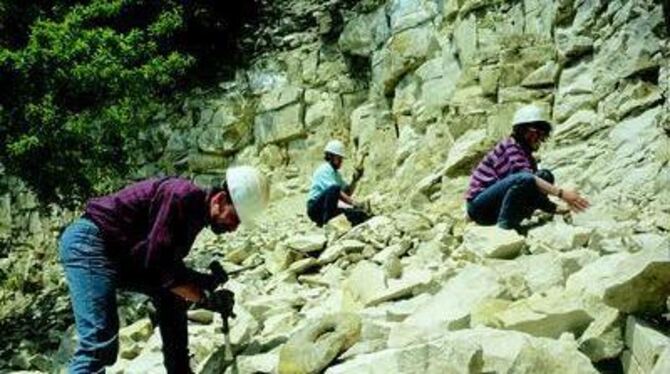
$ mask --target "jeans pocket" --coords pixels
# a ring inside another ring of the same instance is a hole
[[[89,221],[80,219],[71,224],[63,233],[59,242],[59,252],[61,263],[69,263],[76,262],[82,258],[94,259],[97,258],[104,259],[104,244],[100,236],[99,231],[96,226]]]

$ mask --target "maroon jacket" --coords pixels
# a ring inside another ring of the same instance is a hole
[[[164,178],[141,181],[110,195],[92,199],[86,204],[85,217],[91,220],[100,228],[107,251],[111,257],[119,260],[122,281],[167,287],[175,286],[185,281],[189,271],[183,263],[183,259],[188,253],[197,235],[208,223],[208,192],[198,187],[188,180],[176,178]]]

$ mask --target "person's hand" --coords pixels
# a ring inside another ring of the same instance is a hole
[[[578,193],[572,190],[562,190],[560,198],[567,203],[571,210],[575,212],[581,212],[587,209],[590,205],[590,203]]]
[[[228,290],[222,289],[209,293],[205,293],[205,295],[199,306],[203,308],[217,313],[221,313],[223,318],[234,317],[233,311],[234,303],[234,293]]]
[[[360,167],[355,169],[352,178],[354,180],[360,180],[362,177],[364,173],[364,168]]]
[[[228,281],[229,277],[227,273],[219,262],[215,260],[210,263],[209,267],[211,275],[216,283],[216,286],[212,289],[214,289],[220,285],[224,284]]]

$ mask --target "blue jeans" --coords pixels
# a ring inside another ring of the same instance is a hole
[[[72,223],[64,232],[60,240],[59,247],[61,262],[64,268],[71,298],[78,338],[78,345],[69,367],[69,373],[93,373],[104,372],[105,366],[112,365],[116,360],[119,348],[118,338],[119,322],[116,297],[116,290],[121,287],[144,293],[150,296],[157,312],[157,318],[163,344],[164,363],[168,373],[189,373],[187,341],[187,324],[186,311],[189,304],[167,290],[144,286],[135,282],[127,283],[118,262],[107,255],[100,231],[94,223],[87,219],[81,218]]]
[[[506,229],[518,229],[523,219],[530,217],[536,209],[550,210],[555,209],[555,205],[539,189],[535,181],[535,175],[527,171],[511,174],[482,191],[473,199],[467,203],[467,210],[469,217],[479,224],[484,225],[492,225],[496,224],[500,227]],[[553,175],[550,179],[543,174],[537,175],[552,183]]]
[[[353,208],[349,209],[341,209],[337,207],[340,196],[341,188],[338,186],[331,186],[315,199],[307,203],[307,212],[310,219],[320,227],[327,223],[331,219],[341,214],[345,214],[346,217],[353,226],[355,226],[371,218],[368,214],[358,209]]]
[[[69,373],[93,373],[104,372],[104,367],[115,363],[118,352],[118,337],[119,321],[117,311],[116,293],[118,273],[117,266],[105,254],[104,244],[97,226],[89,220],[81,218],[75,221],[64,231],[59,244],[60,259],[64,269],[71,297],[78,339],[78,345],[69,368]]]

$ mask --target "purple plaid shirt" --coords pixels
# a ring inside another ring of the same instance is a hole
[[[537,164],[530,150],[520,144],[513,138],[509,137],[499,142],[483,159],[474,170],[471,176],[469,187],[465,197],[467,201],[470,201],[487,188],[495,183],[511,174],[523,171],[527,171],[533,173],[537,170]]]
[[[208,193],[187,180],[177,178],[148,179],[131,185],[113,194],[89,200],[85,209],[85,217],[91,220],[100,228],[107,250],[111,257],[119,259],[121,264],[121,278],[131,278],[133,282],[140,281],[145,284],[170,287],[183,283],[188,272],[182,260],[188,253],[197,235],[208,223]]]

